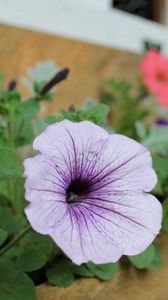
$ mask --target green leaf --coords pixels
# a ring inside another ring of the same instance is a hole
[[[21,130],[17,129],[16,132],[20,131],[19,136],[18,138],[17,136],[17,146],[21,146],[31,144],[35,136],[34,134],[33,123],[32,125],[33,121],[34,120],[27,119],[26,121],[25,119],[23,125],[21,125]],[[19,124],[18,121],[17,124]]]
[[[114,78],[109,79],[107,80],[107,84],[108,86],[114,88],[112,89],[116,89],[116,90],[121,92],[127,94],[130,92],[131,88],[131,86],[129,82],[122,80]]]
[[[152,127],[151,128],[148,136],[143,142],[143,144],[147,147],[153,152],[159,153],[163,155],[164,155],[168,154],[168,127],[160,126],[154,126]]]
[[[0,194],[0,206],[5,206],[5,207],[9,206],[10,200],[9,202],[9,198],[4,194],[1,194],[1,191]],[[2,182],[1,180],[0,183]]]
[[[7,238],[8,236],[8,232],[6,230],[2,229],[0,229],[0,247],[1,247]]]
[[[90,106],[87,109],[86,107],[83,109],[75,109],[73,106],[73,111],[67,111],[63,109],[60,109],[59,111],[59,115],[55,116],[48,116],[45,120],[46,123],[51,124],[62,121],[62,120],[67,119],[73,122],[78,122],[86,120],[93,122],[93,123],[101,125],[106,123],[107,119],[106,121],[109,112],[109,108],[107,105],[103,104],[97,104]]]
[[[61,259],[62,260],[58,260],[47,272],[47,275],[48,283],[54,285],[60,286],[63,287],[67,287],[73,283],[74,279],[74,275],[72,274],[71,267],[71,263],[68,263],[67,260]]]
[[[168,158],[162,157],[158,155],[156,155],[156,154],[152,156],[153,160],[153,165],[155,170],[160,174],[163,179],[167,178],[168,176]]]
[[[153,270],[159,268],[163,266],[163,258],[161,254],[160,250],[155,244],[155,254],[154,258],[148,267],[149,270]]]
[[[157,251],[156,253],[155,245],[151,244],[145,251],[138,255],[134,256],[128,256],[128,258],[132,263],[135,266],[139,269],[146,269],[150,268],[156,259]]]
[[[165,191],[166,186],[167,188],[168,173],[168,158],[164,157],[159,156],[161,155],[154,154],[152,155],[153,161],[153,166],[156,172],[158,177],[158,181],[157,185],[153,191],[154,193],[158,195],[163,195],[163,197],[166,192]]]
[[[87,110],[99,104],[100,103],[96,100],[91,98],[86,98],[84,101],[83,105],[86,110]]]
[[[162,229],[166,232],[168,232],[168,199],[166,199],[163,203],[162,207],[163,205],[163,214],[162,225]]]
[[[21,118],[24,120],[26,119],[30,119],[34,117],[39,111],[40,107],[38,102],[34,99],[31,99],[21,103],[19,107],[19,113],[21,114]]]
[[[24,215],[19,215],[17,216],[13,213],[12,208],[8,207],[2,207],[0,205],[0,228],[1,228],[5,230],[10,234],[14,234],[14,235],[20,232],[27,223],[27,221]]]
[[[87,108],[86,115],[87,120],[93,121],[93,122],[97,124],[101,124],[105,123],[106,120],[109,113],[110,108],[108,108],[110,107],[104,104],[99,104],[94,106],[93,106],[88,109]]]
[[[108,86],[107,90],[108,94],[106,94],[106,91],[102,93],[101,100],[107,103],[111,103],[111,115],[113,118],[113,124],[114,128],[117,133],[126,135],[132,138],[140,140],[139,133],[142,137],[144,133],[141,125],[141,128],[138,128],[139,132],[137,132],[136,124],[137,120],[139,121],[144,120],[144,116],[147,115],[147,109],[141,105],[140,106],[139,96],[137,97],[133,91],[132,93],[132,88],[129,83],[121,80],[111,79],[108,82]]]
[[[54,124],[55,123],[63,120],[61,117],[60,120],[58,118],[60,117],[54,116],[48,116],[45,118],[45,122],[48,124]]]
[[[17,246],[12,246],[9,250],[4,253],[4,257],[10,260],[15,261],[18,256],[21,255],[21,254],[23,250],[21,247]]]
[[[12,110],[13,110],[17,109],[19,102],[20,104],[21,98],[21,94],[15,90],[11,91],[6,91],[6,102],[8,102],[8,104]]]
[[[17,157],[15,151],[11,149],[7,148],[0,148],[0,179],[7,179],[12,177],[16,174],[18,165],[17,164]]]
[[[0,260],[0,299],[3,300],[35,300],[35,288],[33,283],[31,279],[24,273],[20,270],[15,268],[13,264],[9,262],[4,260]]]
[[[162,196],[164,193],[162,186],[160,182],[160,180],[159,180],[156,185],[152,191],[152,193],[158,195],[158,196]]]
[[[112,278],[116,273],[119,267],[118,263],[114,263],[102,264],[98,265],[91,263],[89,263],[85,265],[88,267],[88,268],[92,273],[93,274],[97,277],[103,280],[107,280]]]
[[[52,284],[65,287],[69,286],[73,282],[75,278],[74,276],[87,277],[94,277],[94,274],[90,271],[86,265],[77,266],[68,259],[66,258],[64,258],[60,257],[62,258],[57,258],[55,264],[48,270],[47,275],[48,281],[51,285]]]
[[[115,98],[113,94],[108,92],[102,92],[104,93],[100,95],[100,102],[105,104],[109,105],[114,102],[115,102]]]
[[[2,148],[6,148],[7,146],[7,144],[1,137],[0,142],[0,150]]]
[[[20,254],[16,256],[18,256],[17,263],[25,272],[28,272],[42,268],[47,262],[51,255],[57,256],[59,250],[58,249],[50,237],[46,235],[42,235],[37,233],[32,230],[26,234],[19,242],[19,246],[21,250],[22,249],[21,253],[17,253]],[[24,251],[22,250],[25,249]]]
[[[8,197],[8,193],[9,195],[8,190],[8,185],[7,180],[0,180],[0,193],[2,197]],[[0,204],[1,202],[1,196],[0,198]],[[4,202],[3,199],[2,202]]]
[[[92,277],[94,276],[92,272],[88,269],[86,265],[82,265],[78,266],[74,264],[72,264],[71,269],[71,270],[74,275],[78,275],[84,277]]]
[[[23,271],[28,272],[34,271],[40,269],[47,263],[48,259],[48,258],[43,251],[39,248],[31,248],[33,249],[28,249],[24,250],[21,254],[17,259],[17,264]]]
[[[45,123],[43,119],[35,117],[37,118],[33,119],[33,127],[35,134],[36,135],[37,135],[45,130],[48,125],[49,124]]]
[[[46,256],[50,254],[51,251],[53,246],[55,246],[56,247],[53,241],[49,236],[40,234],[34,231],[32,232],[31,233],[31,242],[34,248],[35,247],[40,248],[41,250]]]
[[[135,125],[136,131],[137,134],[140,139],[143,140],[146,138],[147,133],[147,129],[146,125],[142,122],[140,121],[136,121]]]

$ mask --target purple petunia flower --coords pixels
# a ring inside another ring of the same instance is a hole
[[[25,186],[26,190],[26,199],[31,202],[25,210],[26,215],[34,230],[42,234],[49,234],[55,242],[74,263],[79,264],[90,261],[99,264],[117,261],[123,255],[136,255],[145,250],[151,243],[159,232],[161,227],[162,209],[158,200],[149,193],[157,182],[156,174],[152,168],[152,161],[149,151],[143,146],[129,138],[118,134],[109,135],[104,129],[88,121],[77,123],[66,120],[50,126],[36,138],[33,144],[34,149],[39,150],[40,154],[32,158],[26,159],[24,163],[26,180]]]
[[[168,126],[168,119],[161,119],[161,118],[157,120],[156,123],[157,125],[164,126]]]

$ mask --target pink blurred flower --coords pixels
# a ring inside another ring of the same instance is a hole
[[[140,68],[140,69],[144,76],[143,81],[145,85],[156,97],[159,103],[164,107],[168,107],[168,59],[163,56],[159,51],[153,50],[149,50],[145,55],[141,63]]]

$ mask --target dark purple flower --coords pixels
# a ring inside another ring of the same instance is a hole
[[[91,261],[97,264],[115,262],[123,255],[136,255],[145,250],[151,243],[159,232],[162,218],[162,209],[158,200],[149,193],[157,182],[156,174],[152,168],[152,161],[149,151],[143,146],[128,137],[116,134],[109,135],[104,129],[87,121],[76,123],[65,120],[50,126],[36,138],[33,144],[34,148],[42,153],[24,161],[26,181],[25,185],[26,191],[26,199],[31,202],[25,210],[26,215],[34,230],[42,234],[49,234],[57,245],[77,264]]]
[[[15,90],[17,86],[17,84],[16,80],[11,80],[8,85],[8,90],[11,91]]]
[[[156,122],[157,125],[164,126],[168,126],[168,119],[158,119]]]

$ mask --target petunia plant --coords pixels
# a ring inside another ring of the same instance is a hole
[[[54,285],[66,287],[79,277],[96,277],[102,280],[106,280],[112,278],[119,268],[120,264],[119,260],[122,256],[137,268],[151,270],[161,266],[163,262],[161,251],[154,241],[162,226],[164,231],[168,231],[168,199],[167,195],[168,163],[168,156],[167,127],[154,121],[148,122],[152,114],[139,95],[132,95],[130,84],[114,79],[108,81],[108,92],[101,93],[100,102],[88,98],[82,107],[78,108],[71,105],[68,110],[61,108],[58,114],[42,118],[40,112],[42,106],[40,101],[49,101],[53,99],[54,88],[63,80],[67,78],[69,72],[67,68],[60,70],[50,61],[44,64],[38,64],[34,72],[31,67],[29,74],[32,80],[22,78],[22,82],[29,88],[31,94],[29,98],[25,99],[18,89],[18,83],[13,79],[6,87],[2,79],[0,83],[0,300],[35,300],[35,286],[45,282]],[[163,204],[163,222],[162,219],[162,202]]]

